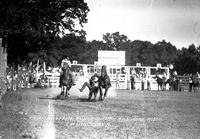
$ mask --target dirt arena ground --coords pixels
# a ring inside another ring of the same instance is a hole
[[[3,106],[0,110],[0,139],[35,138],[57,139],[72,138],[138,138],[153,138],[164,139],[168,138],[171,139],[175,138],[186,139],[190,138],[195,139],[200,138],[200,92],[195,93],[183,92],[155,91],[142,91],[120,90],[109,90],[109,95],[107,99],[103,101],[89,102],[86,100],[88,93],[87,88],[82,94],[77,89],[81,86],[76,86],[71,89],[71,98],[67,100],[58,100],[54,99],[59,93],[59,88],[39,89],[31,89],[18,92],[11,92],[6,94],[3,98]]]

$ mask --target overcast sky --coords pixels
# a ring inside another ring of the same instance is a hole
[[[179,48],[183,47],[187,47],[191,44],[200,45],[200,0],[85,0],[88,4],[90,11],[88,14],[88,23],[84,25],[84,29],[88,35],[86,37],[88,41],[95,40],[102,40],[104,34],[109,33],[113,33],[118,31],[122,34],[126,35],[131,40],[144,40],[150,41],[153,43],[164,40],[173,44]]]

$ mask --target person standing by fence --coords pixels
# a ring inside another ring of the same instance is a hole
[[[134,90],[135,88],[135,80],[136,74],[134,69],[132,69],[131,74],[131,80],[130,78],[131,82],[131,90]]]
[[[197,74],[193,74],[192,79],[192,83],[194,92],[197,92],[198,84],[199,84],[198,81],[198,74],[196,73]]]
[[[190,75],[189,78],[189,92],[192,92],[192,75]]]
[[[198,82],[197,90],[199,90],[200,88],[199,89],[200,83],[200,76],[199,72],[197,72],[197,76],[198,80],[197,78]]]
[[[151,90],[151,79],[150,75],[148,75],[147,80],[147,90]]]
[[[120,85],[119,82],[120,78],[118,72],[116,75],[116,89],[120,89]]]
[[[145,82],[144,81],[146,77],[146,73],[145,69],[143,69],[140,71],[141,77],[140,75],[141,79],[141,90],[144,90],[144,84]]]

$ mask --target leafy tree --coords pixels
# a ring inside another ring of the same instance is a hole
[[[176,71],[177,69],[178,73],[183,74],[187,73],[188,74],[195,73],[200,71],[199,68],[200,70],[200,59],[199,55],[200,57],[199,46],[197,49],[194,44],[193,44],[189,46],[187,50],[187,48],[182,48],[181,53],[180,51],[179,57],[175,64],[176,68]]]
[[[154,58],[156,58],[156,62],[159,63],[160,63],[166,66],[166,65],[173,64],[174,64],[174,63],[178,57],[177,58],[178,54],[178,51],[176,47],[174,46],[169,42],[168,43],[164,40],[155,44],[153,49],[154,49],[156,57]]]
[[[120,50],[122,47],[123,43],[127,42],[129,41],[127,36],[126,36],[122,34],[121,36],[119,32],[116,32],[111,34],[109,33],[105,33],[107,34],[103,35],[103,39],[108,46],[109,47],[114,50]]]
[[[19,1],[13,0],[2,0],[0,3],[0,33],[3,40],[3,45],[4,47],[8,46],[8,55],[10,55],[9,59],[20,59],[24,60],[28,52],[37,52],[45,49],[54,41],[54,37],[62,33],[64,34],[66,31],[80,35],[85,35],[85,32],[82,30],[76,30],[76,22],[81,26],[87,22],[87,14],[89,10],[87,4],[82,0],[17,0]]]
[[[90,42],[86,42],[88,43],[86,44],[82,53],[79,53],[79,56],[78,56],[81,63],[92,64],[95,62],[93,61],[98,61],[98,50],[107,50],[111,49],[104,43],[105,42],[99,41],[94,40]]]

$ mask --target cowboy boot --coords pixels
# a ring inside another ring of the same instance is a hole
[[[82,86],[81,89],[79,89],[80,92],[84,92],[83,91],[87,85],[88,88],[90,88],[90,87],[89,83],[85,82]]]

